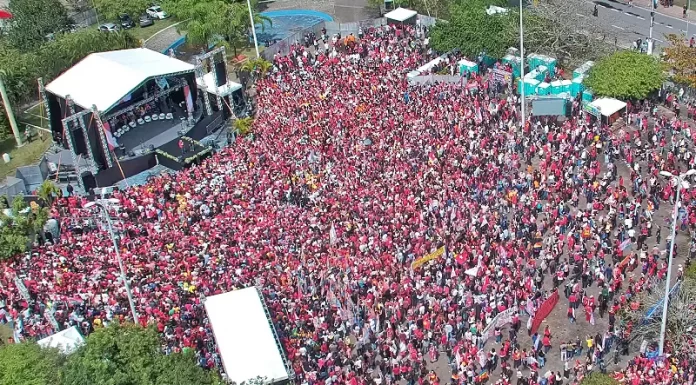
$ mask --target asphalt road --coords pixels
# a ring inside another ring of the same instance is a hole
[[[595,3],[598,7],[598,17],[602,25],[606,26],[608,32],[613,32],[624,42],[632,42],[639,38],[644,40],[649,36],[650,26],[650,10],[635,6],[628,6],[626,3],[615,0],[577,0],[583,2],[586,6],[582,16],[587,17],[593,17],[592,13]],[[656,12],[654,18],[655,22],[653,28],[653,37],[655,41],[655,47],[666,46],[666,42],[665,35],[672,34],[687,34],[687,25],[686,20],[660,14]],[[692,22],[688,27],[690,36],[696,36],[696,25]]]

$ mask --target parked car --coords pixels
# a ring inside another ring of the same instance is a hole
[[[112,23],[103,23],[105,24],[101,24],[98,28],[99,31],[104,32],[117,32],[121,29],[116,24]]]
[[[151,17],[150,18],[154,19],[158,19],[160,20],[168,18],[169,16],[167,13],[162,10],[160,6],[152,6],[146,10],[147,15]]]
[[[141,28],[142,28],[154,25],[154,21],[146,14],[142,14],[139,19],[139,24]]]
[[[126,29],[134,28],[135,24],[132,19],[128,14],[123,13],[119,15],[119,19],[121,27],[121,28]]]

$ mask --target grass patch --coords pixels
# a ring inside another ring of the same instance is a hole
[[[131,34],[138,39],[146,40],[148,39],[158,32],[178,22],[177,18],[172,17],[162,20],[155,20],[153,25],[148,27],[142,28],[137,25],[133,28],[127,31]]]
[[[0,162],[0,178],[5,178],[6,176],[14,174],[16,168],[37,163],[51,144],[51,141],[48,134],[46,134],[43,141],[38,139],[28,143],[20,148],[16,148],[16,140],[12,137],[0,142],[0,154],[9,153],[11,160],[9,163]]]

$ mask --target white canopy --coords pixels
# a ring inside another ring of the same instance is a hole
[[[268,383],[275,383],[289,379],[282,353],[275,337],[274,331],[267,316],[262,302],[261,295],[255,286],[209,297],[205,301],[205,308],[212,326],[215,339],[220,352],[224,368],[229,380],[240,384],[260,376],[265,378]]]
[[[415,70],[421,73],[430,71],[430,70],[444,60],[443,55],[432,60],[424,65]]]
[[[95,104],[100,112],[106,112],[149,78],[194,71],[194,65],[145,48],[132,49],[95,53],[91,54],[61,75],[46,86],[46,90],[57,96],[64,98],[69,95],[76,104],[86,109],[90,109]]]
[[[241,84],[235,82],[229,81],[225,84],[219,87],[215,86],[216,82],[212,72],[208,72],[202,77],[197,77],[197,83],[199,88],[205,88],[208,92],[218,96],[226,96],[242,88]]]
[[[76,327],[74,326],[61,331],[46,338],[39,340],[38,343],[42,348],[58,348],[62,353],[67,355],[72,353],[86,342]]]
[[[624,102],[616,99],[610,98],[598,98],[589,104],[594,107],[604,116],[608,117],[619,111],[628,105]]]
[[[500,7],[494,5],[490,5],[486,10],[486,12],[488,15],[501,14],[506,14],[508,13],[508,9]]]
[[[399,7],[399,8],[389,12],[390,13],[385,14],[385,18],[399,22],[403,22],[417,15],[417,12],[409,9]]]

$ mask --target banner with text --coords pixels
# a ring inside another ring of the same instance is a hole
[[[416,269],[420,267],[429,261],[436,259],[443,255],[445,251],[445,246],[442,246],[433,252],[422,257],[412,262],[411,268],[415,270]]]

